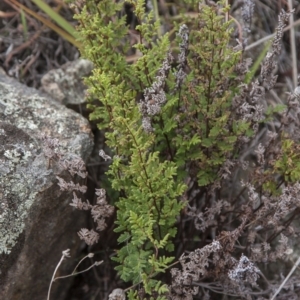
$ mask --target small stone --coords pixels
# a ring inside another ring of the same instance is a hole
[[[116,290],[115,288],[109,296],[109,300],[125,300],[126,298],[125,293],[123,289],[117,288]]]

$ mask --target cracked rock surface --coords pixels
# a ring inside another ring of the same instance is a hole
[[[76,233],[86,224],[85,213],[78,211],[74,211],[69,204],[72,198],[71,193],[61,192],[57,183],[56,176],[61,176],[67,181],[73,180],[82,184],[82,178],[71,178],[69,173],[56,161],[47,157],[41,136],[45,135],[59,140],[58,151],[70,158],[79,156],[85,161],[93,149],[93,140],[88,121],[81,116],[34,89],[29,88],[0,73],[0,299],[21,300],[29,300],[46,299],[49,284],[54,270],[63,250],[71,248],[71,256],[75,257],[81,243]],[[71,280],[59,280],[53,284],[51,299],[63,299]],[[63,262],[59,270],[59,276],[69,273],[76,264],[72,258]]]

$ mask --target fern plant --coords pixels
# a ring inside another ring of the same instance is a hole
[[[121,12],[124,1],[117,4],[110,1],[102,1],[97,5],[92,1],[87,1],[86,6],[78,18],[82,24],[82,35],[87,45],[83,54],[94,62],[95,66],[93,74],[87,81],[89,87],[90,99],[99,98],[101,105],[90,104],[93,111],[90,119],[99,120],[99,129],[106,129],[106,142],[109,147],[114,150],[114,156],[108,175],[111,180],[112,188],[119,191],[116,231],[121,233],[118,242],[123,245],[113,259],[119,263],[118,270],[123,280],[135,283],[142,281],[146,292],[150,294],[154,290],[160,294],[167,291],[166,286],[151,277],[158,273],[165,270],[173,258],[165,255],[174,249],[170,239],[176,235],[175,222],[184,203],[178,200],[185,190],[185,184],[176,181],[177,170],[175,162],[168,160],[162,160],[156,148],[156,138],[154,133],[143,130],[141,114],[137,103],[137,95],[147,88],[155,79],[156,73],[169,47],[169,41],[167,35],[153,43],[152,32],[156,32],[159,22],[153,23],[153,15],[145,13],[143,1],[131,2],[135,10],[137,17],[144,22],[136,28],[140,33],[140,43],[134,46],[144,54],[134,65],[127,65],[124,55],[129,48],[126,41],[127,29],[125,25],[125,17],[117,17]]]
[[[91,76],[87,79],[89,107],[92,111],[90,118],[97,122],[99,130],[105,130],[106,144],[113,152],[111,164],[107,174],[113,190],[118,192],[115,231],[120,234],[118,240],[120,246],[113,260],[118,263],[116,269],[123,280],[134,284],[142,283],[144,291],[151,299],[166,299],[168,286],[155,276],[166,270],[173,260],[174,245],[173,240],[176,234],[176,221],[187,202],[186,197],[193,188],[208,205],[212,194],[231,173],[232,167],[237,164],[243,147],[257,132],[263,117],[263,108],[259,102],[262,90],[259,82],[253,82],[252,86],[244,83],[251,61],[243,59],[242,43],[232,47],[232,21],[225,21],[229,8],[222,1],[216,5],[199,5],[198,1],[187,0],[183,1],[186,11],[190,8],[198,12],[197,18],[182,17],[174,24],[177,34],[175,39],[170,32],[161,35],[160,22],[152,12],[147,11],[144,0],[111,1],[107,0],[98,1],[86,0],[76,17],[80,24],[78,28],[83,46],[82,56],[91,60],[95,67]],[[132,47],[129,42],[124,4],[130,5],[136,18],[135,32],[138,40]],[[126,54],[135,49],[138,59],[129,65],[126,60]],[[276,170],[290,177],[283,168],[285,163],[283,154],[281,161],[274,165]],[[132,289],[129,293],[129,299],[141,299],[138,293]],[[293,151],[290,144],[285,144],[285,151]]]
[[[230,110],[241,72],[237,68],[241,58],[241,51],[229,47],[231,28],[231,22],[225,22],[224,16],[229,7],[220,7],[220,15],[214,7],[205,6],[199,10],[199,17],[195,20],[185,20],[186,24],[177,24],[178,36],[174,42],[167,33],[160,37],[156,36],[160,25],[158,20],[154,20],[152,12],[147,13],[143,1],[121,1],[117,3],[108,0],[97,3],[88,0],[80,13],[76,17],[80,22],[81,41],[85,46],[82,55],[93,61],[95,68],[92,75],[86,80],[89,90],[91,120],[97,120],[99,129],[104,129],[106,133],[106,144],[115,152],[108,174],[113,189],[119,192],[119,197],[116,205],[118,209],[115,232],[121,232],[118,241],[122,246],[113,259],[120,264],[116,268],[123,280],[135,283],[143,282],[145,292],[150,294],[154,291],[161,295],[167,291],[167,287],[157,280],[153,279],[156,274],[165,270],[173,259],[170,254],[173,250],[172,240],[176,233],[175,220],[186,203],[180,198],[187,188],[183,180],[194,174],[198,179],[198,186],[206,186],[218,179],[218,171],[227,159],[232,156],[239,137],[246,133],[251,136],[250,122],[237,118],[234,111]],[[141,55],[135,63],[127,64],[125,55],[130,48],[126,37],[127,31],[125,16],[121,16],[124,2],[131,4],[139,24],[135,28],[139,36],[139,41],[133,46]],[[172,45],[179,42],[179,51],[177,60],[173,58]],[[186,1],[195,6],[197,1]]]

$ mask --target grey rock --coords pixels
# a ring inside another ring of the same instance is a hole
[[[40,92],[22,85],[16,81],[0,73],[0,299],[17,300],[35,300],[46,299],[49,284],[53,273],[63,251],[69,248],[75,258],[81,243],[77,235],[77,231],[86,226],[86,213],[79,211],[74,211],[70,205],[72,197],[71,193],[63,192],[58,188],[56,176],[62,177],[67,181],[73,180],[82,184],[82,179],[73,177],[54,159],[48,157],[40,135],[43,134],[59,140],[58,152],[63,153],[67,158],[80,157],[85,161],[93,149],[93,140],[88,121],[78,114],[51,99]],[[65,279],[54,282],[50,299],[63,300],[72,279]],[[62,263],[57,276],[69,274],[77,263],[70,258]]]
[[[54,99],[65,105],[77,105],[85,103],[85,92],[86,88],[83,82],[82,78],[87,76],[91,73],[93,66],[92,62],[88,60],[82,59],[78,59],[78,60],[64,64],[61,68],[55,69],[50,71],[42,77],[41,82],[42,86],[40,90],[50,95]]]
[[[125,300],[126,298],[126,297],[125,293],[123,289],[117,288],[116,290],[115,288],[109,296],[109,300]]]

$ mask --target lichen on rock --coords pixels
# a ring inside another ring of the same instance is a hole
[[[63,154],[69,159],[73,158],[86,160],[92,151],[93,140],[88,121],[81,116],[38,91],[24,86],[12,79],[0,74],[0,299],[32,300],[46,298],[47,289],[51,276],[51,271],[55,266],[62,250],[68,248],[76,250],[80,242],[75,231],[85,226],[84,214],[76,214],[70,206],[72,195],[61,191],[58,186],[56,176],[61,176],[68,180],[70,176],[64,169],[57,159],[51,159],[47,154],[43,137],[47,136],[58,140],[56,152]],[[61,296],[60,283],[53,290],[53,295]],[[64,266],[68,272],[71,264],[67,262]],[[80,182],[81,178],[75,178],[74,182]],[[40,270],[49,269],[49,274]]]

